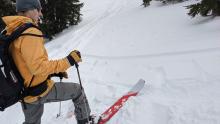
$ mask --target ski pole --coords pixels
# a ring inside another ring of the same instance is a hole
[[[77,70],[78,77],[81,89],[82,91],[83,89],[83,88],[80,75],[79,70],[78,66],[79,67],[78,63],[77,62],[75,65]],[[88,112],[86,104],[85,105],[86,114],[88,115]],[[89,118],[88,116],[87,121],[89,124]],[[85,95],[84,97],[86,98]]]
[[[59,113],[57,114],[57,118],[60,117],[61,113],[61,102],[60,100],[59,107]],[[62,78],[64,78],[60,76],[60,83],[62,83]]]
[[[81,89],[82,91],[83,88],[80,75],[79,71],[79,67],[78,69],[79,65],[77,63],[75,64],[77,71],[78,77]]]

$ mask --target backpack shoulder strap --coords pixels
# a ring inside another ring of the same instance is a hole
[[[44,37],[44,35],[40,35],[28,33],[22,33],[29,28],[33,27],[39,29],[40,30],[37,26],[31,23],[25,23],[25,24],[19,27],[11,34],[9,38],[10,38],[9,42],[12,42],[19,37],[22,36],[26,35],[40,37]]]
[[[23,33],[19,36],[26,36],[24,35],[28,36],[26,35],[30,36],[41,37],[45,37],[45,35],[41,35],[29,33]]]
[[[44,37],[44,35],[40,35],[29,33],[22,33],[29,28],[33,27],[38,29],[40,30],[37,26],[31,23],[25,23],[25,24],[19,27],[10,35],[9,36],[7,40],[6,47],[7,48],[9,47],[10,43],[11,43],[15,40],[21,36],[26,36],[24,35],[28,36],[26,35],[31,36],[40,37]],[[30,83],[28,88],[30,88],[31,85],[33,80],[34,76],[33,76]],[[8,53],[8,49],[5,49],[5,53]]]

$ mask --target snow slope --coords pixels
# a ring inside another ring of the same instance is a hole
[[[64,57],[73,49],[79,49],[83,57],[83,61],[80,65],[80,69],[83,85],[85,88],[93,114],[100,114],[113,103],[123,94],[127,92],[134,83],[140,78],[145,79],[147,83],[138,97],[132,98],[125,105],[108,124],[220,124],[220,46],[219,38],[220,30],[219,16],[213,19],[209,17],[205,18],[201,17],[197,17],[193,19],[186,15],[187,11],[183,6],[197,2],[193,0],[186,2],[170,5],[163,5],[158,2],[152,2],[151,6],[147,8],[140,7],[141,1],[127,0],[82,0],[85,4],[83,11],[83,21],[77,26],[66,30],[62,33],[52,42],[45,44],[50,57],[54,59]],[[58,111],[59,103],[51,103],[45,105],[45,111],[42,120],[42,124],[76,124],[75,118],[67,119],[66,116],[67,111],[73,109],[71,101],[62,102],[62,117],[57,119],[56,115]],[[24,119],[19,103],[8,109],[4,113],[0,113],[0,123],[5,124],[21,124]],[[64,81],[78,82],[77,74],[75,68],[68,69],[70,79]]]

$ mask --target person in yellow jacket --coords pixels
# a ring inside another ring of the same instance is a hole
[[[72,100],[75,107],[75,111],[76,117],[78,124],[86,124],[88,119],[90,116],[90,108],[86,96],[84,92],[81,88],[79,84],[75,83],[56,83],[49,79],[48,80],[48,76],[55,73],[65,72],[68,68],[82,61],[81,58],[80,52],[76,50],[72,51],[67,57],[57,60],[49,60],[48,57],[47,52],[44,46],[44,41],[43,37],[39,37],[31,35],[24,35],[15,40],[10,46],[10,50],[13,59],[20,73],[24,80],[25,87],[31,87],[35,95],[31,95],[24,98],[26,105],[26,110],[23,105],[22,107],[25,118],[24,124],[41,124],[41,118],[43,114],[44,108],[44,103],[53,102],[68,100]],[[16,10],[18,14],[17,16],[7,16],[2,18],[6,25],[7,34],[11,34],[15,29],[27,23],[31,23],[37,26],[39,22],[39,18],[44,15],[40,12],[42,8],[39,0],[16,0]],[[42,32],[36,28],[32,27],[22,32],[31,34],[42,35]],[[65,77],[67,76],[66,73],[61,73]]]

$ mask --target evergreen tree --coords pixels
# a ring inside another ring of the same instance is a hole
[[[172,3],[176,3],[186,1],[188,0],[156,0],[154,1],[159,1],[165,4]],[[141,4],[145,6],[143,7],[146,7],[150,5],[150,2],[153,0],[143,0],[143,4]]]
[[[14,3],[10,0],[0,0],[0,4],[1,2],[0,7],[0,15],[1,17],[5,16],[12,15],[16,14],[15,7]]]
[[[160,1],[165,4],[170,3],[176,3],[185,1],[187,0],[157,0]]]
[[[83,5],[83,3],[80,3],[79,0],[41,0],[41,2],[43,10],[42,9],[44,17],[43,22],[40,26],[43,32],[51,39],[53,38],[51,37],[72,25],[76,25],[81,21],[80,16],[81,18],[80,10]],[[15,0],[0,0],[0,15],[1,17],[11,15],[16,15],[15,2]],[[0,20],[0,30],[2,30],[5,26],[1,19]]]
[[[150,2],[153,0],[143,0],[143,4],[141,4],[145,6],[143,7],[146,7],[150,5]]]
[[[80,19],[81,13],[80,15],[80,10],[83,5],[83,3],[79,3],[79,0],[41,0],[41,2],[43,10],[42,10],[44,15],[43,24],[41,24],[41,27],[44,33],[51,39],[55,34],[60,32],[72,25],[76,25],[81,21]]]
[[[220,14],[220,0],[202,0],[202,1],[196,4],[193,4],[186,7],[188,9],[189,9],[188,15],[192,16],[193,17],[194,17],[199,14],[202,16],[210,16],[208,15],[215,16],[219,16]]]
[[[9,0],[0,0],[0,4],[1,2],[0,7],[0,17],[12,15],[15,15],[16,13],[15,9],[15,5],[13,1]],[[1,18],[0,20],[0,31],[4,29],[5,26]]]

